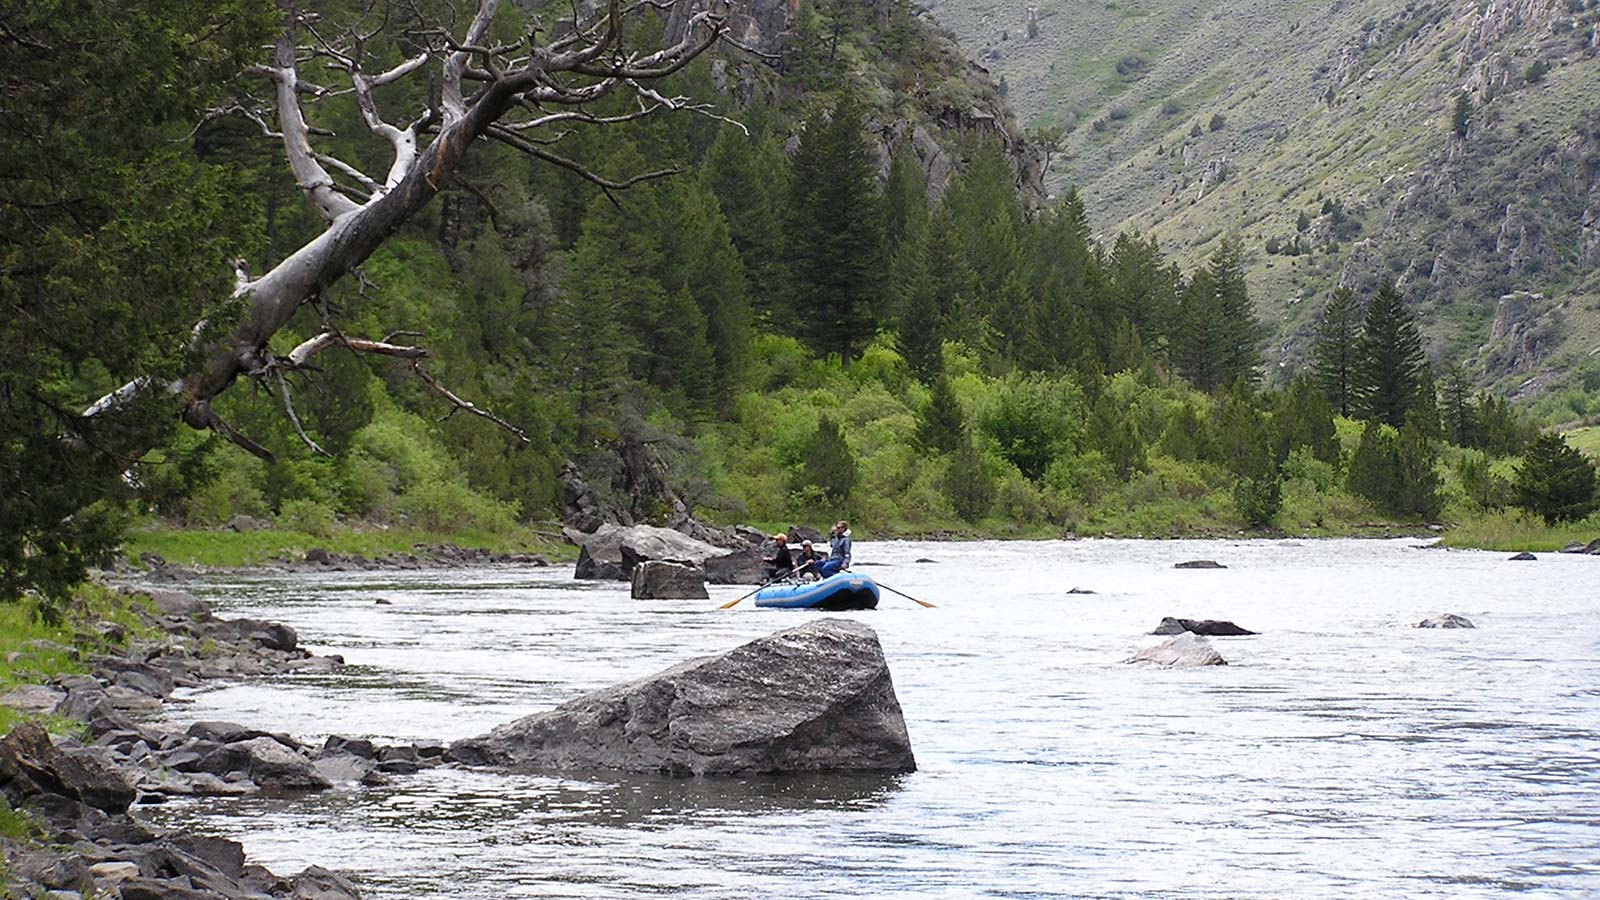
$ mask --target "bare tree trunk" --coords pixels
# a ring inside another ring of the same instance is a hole
[[[553,124],[609,125],[667,110],[710,111],[681,97],[667,98],[648,85],[677,71],[722,36],[722,18],[703,11],[693,14],[679,41],[653,53],[625,52],[621,30],[628,15],[663,6],[658,0],[639,0],[626,7],[614,0],[591,21],[572,20],[561,36],[536,44],[537,29],[524,29],[525,38],[512,45],[482,46],[500,7],[500,0],[483,0],[459,41],[438,29],[433,46],[383,73],[371,76],[361,70],[363,47],[370,36],[350,32],[329,41],[291,8],[283,35],[273,49],[273,64],[252,70],[273,82],[278,131],[268,125],[268,114],[240,105],[217,113],[241,112],[282,145],[295,183],[327,223],[327,229],[253,281],[240,269],[235,297],[245,305],[242,319],[218,336],[203,322],[196,330],[206,350],[204,366],[178,383],[164,386],[143,377],[94,403],[83,415],[97,427],[114,425],[115,416],[152,391],[164,389],[178,397],[184,421],[193,427],[213,429],[261,456],[264,449],[225,425],[209,405],[242,375],[277,382],[290,420],[313,450],[319,450],[299,428],[281,371],[303,367],[315,352],[333,346],[408,358],[417,374],[454,406],[511,426],[443,388],[420,367],[426,350],[346,336],[332,326],[280,360],[267,345],[305,303],[315,303],[366,260],[451,181],[474,142],[488,138],[574,172],[610,192],[672,171],[641,173],[623,181],[606,180],[550,149],[554,139],[534,140],[526,135]],[[301,103],[336,95],[299,78],[298,64],[309,57],[347,73],[364,123],[373,136],[390,144],[393,162],[381,181],[315,149]],[[379,112],[372,90],[420,71],[431,59],[443,63],[440,103],[406,128],[387,123]],[[606,118],[592,116],[584,106],[615,93],[635,96],[637,112]],[[302,29],[316,38],[308,47],[297,43]],[[419,151],[420,135],[435,136]]]

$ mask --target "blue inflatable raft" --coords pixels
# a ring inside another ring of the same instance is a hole
[[[869,576],[844,571],[827,578],[814,582],[776,584],[759,590],[755,595],[755,606],[775,608],[805,608],[829,611],[875,609],[880,599],[879,588]]]

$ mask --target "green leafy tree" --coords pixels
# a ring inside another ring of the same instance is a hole
[[[1360,363],[1361,311],[1353,291],[1343,287],[1336,289],[1325,307],[1316,327],[1312,350],[1312,370],[1318,386],[1340,416],[1350,416],[1355,408]]]
[[[1392,282],[1384,282],[1368,305],[1358,346],[1356,406],[1363,417],[1399,428],[1404,424],[1406,414],[1416,407],[1425,364],[1420,334],[1413,318],[1404,308],[1403,298]]]
[[[849,446],[837,421],[827,415],[819,419],[817,430],[807,445],[803,475],[804,482],[817,487],[827,499],[835,503],[842,503],[849,497],[859,478],[859,469],[855,454]]]
[[[794,157],[789,203],[788,256],[792,275],[791,298],[797,309],[805,309],[813,324],[800,333],[818,354],[836,354],[845,364],[857,356],[874,334],[882,313],[878,306],[882,281],[882,234],[873,165],[861,127],[862,108],[847,95],[828,109],[819,108],[807,116]]]
[[[1023,377],[1009,377],[996,386],[978,414],[978,424],[995,444],[1001,456],[1014,465],[1029,479],[1038,480],[1051,462],[1063,454],[1074,451],[1083,442],[1084,403],[1081,391],[1069,380],[1055,380],[1034,375]]]
[[[945,495],[959,516],[968,523],[976,523],[987,515],[994,501],[996,490],[994,480],[985,467],[983,458],[976,446],[970,428],[961,432],[955,451],[947,465],[944,483]]]
[[[1517,504],[1541,516],[1550,523],[1583,519],[1600,508],[1600,480],[1595,465],[1557,434],[1545,434],[1529,443],[1515,481]]]

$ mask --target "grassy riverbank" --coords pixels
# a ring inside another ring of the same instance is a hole
[[[1506,551],[1555,552],[1573,542],[1587,544],[1600,538],[1600,514],[1578,522],[1549,525],[1538,517],[1520,510],[1486,513],[1454,525],[1443,534],[1441,544],[1452,548]]]
[[[131,565],[142,565],[141,558],[152,553],[171,565],[233,568],[269,564],[275,561],[303,559],[307,551],[318,547],[334,554],[372,558],[413,553],[420,547],[454,546],[463,549],[480,549],[499,554],[537,554],[554,561],[575,559],[577,550],[550,531],[525,527],[499,531],[461,531],[443,532],[404,528],[336,527],[319,534],[283,528],[242,531],[185,528],[164,524],[150,524],[130,530],[123,544],[123,554]]]
[[[46,609],[33,600],[0,605],[0,695],[22,685],[47,683],[58,676],[87,673],[82,656],[110,651],[124,645],[129,638],[149,631],[139,614],[148,598],[128,595],[91,581],[79,586],[71,600],[59,609]],[[0,705],[0,733],[8,732],[13,725],[27,718],[41,719],[51,732],[73,732],[82,726],[78,723],[52,716],[41,716]]]

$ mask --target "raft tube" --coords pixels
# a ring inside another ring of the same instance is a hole
[[[780,608],[803,608],[833,611],[873,609],[877,606],[880,596],[879,588],[869,576],[846,572],[842,572],[816,582],[776,584],[759,590],[755,595],[755,605],[759,607]]]

